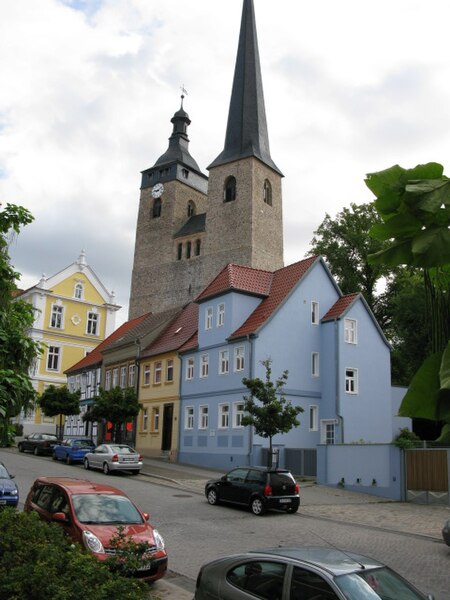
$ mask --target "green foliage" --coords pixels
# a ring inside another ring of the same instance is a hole
[[[402,428],[399,433],[396,437],[393,442],[396,446],[402,449],[406,449],[415,448],[420,446],[421,442],[420,438],[416,434],[412,432],[407,428]]]
[[[110,571],[107,566],[85,551],[77,544],[72,544],[65,535],[62,527],[56,524],[48,524],[40,520],[35,513],[18,513],[10,509],[6,509],[0,513],[0,597],[7,600],[74,600],[143,600],[148,597],[148,590],[141,582],[123,577]]]
[[[266,378],[264,382],[259,378],[243,378],[242,382],[250,392],[250,396],[244,396],[244,409],[247,414],[242,418],[242,424],[254,426],[256,433],[262,437],[269,438],[269,456],[272,460],[272,439],[275,435],[289,432],[292,428],[301,425],[296,416],[303,411],[303,407],[295,407],[284,397],[283,388],[288,378],[288,370],[284,372],[274,383],[271,379],[271,360],[267,359],[261,363],[266,371]],[[255,402],[255,398],[262,404],[260,405]]]
[[[131,537],[127,537],[124,532],[125,528],[123,526],[119,526],[115,535],[111,538],[110,547],[116,550],[116,554],[112,555],[105,561],[111,571],[120,573],[124,576],[129,577],[146,563],[145,555],[148,550],[148,544],[144,542],[136,543]]]
[[[83,420],[96,422],[109,421],[113,424],[113,435],[114,441],[118,442],[122,425],[137,417],[142,406],[139,404],[136,391],[132,388],[127,388],[123,389],[118,386],[108,391],[100,388],[100,393],[91,410],[83,416]]]
[[[80,412],[80,407],[79,403],[80,399],[80,392],[78,391],[73,393],[65,386],[58,386],[50,385],[41,395],[38,399],[38,403],[45,415],[51,417],[60,415],[59,430],[59,435],[62,436],[62,415],[78,415]]]

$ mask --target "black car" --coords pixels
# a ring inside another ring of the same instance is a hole
[[[56,435],[48,433],[32,433],[32,434],[25,436],[25,438],[18,443],[18,448],[20,452],[28,451],[32,452],[36,455],[46,454],[47,455],[51,455],[53,451],[53,448],[59,441]]]
[[[447,520],[443,527],[442,532],[443,538],[445,542],[449,547],[450,545],[450,519],[448,520]]]
[[[219,480],[209,480],[205,487],[205,494],[208,502],[213,505],[223,502],[246,506],[250,508],[255,515],[262,515],[269,509],[276,509],[291,513],[296,513],[300,505],[299,486],[288,469],[254,466],[236,468],[224,475]]]

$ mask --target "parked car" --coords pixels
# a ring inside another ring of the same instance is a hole
[[[102,444],[86,454],[83,460],[85,470],[94,469],[101,469],[106,474],[119,471],[130,471],[133,475],[138,475],[143,465],[141,455],[131,447],[125,444]]]
[[[24,437],[18,444],[18,448],[20,452],[30,451],[36,455],[51,455],[53,451],[53,448],[59,441],[56,435],[49,433],[33,433]]]
[[[18,488],[14,481],[14,475],[10,474],[7,468],[4,463],[0,462],[0,508],[7,506],[13,507],[17,507],[19,499],[19,493]]]
[[[448,520],[447,520],[443,527],[442,532],[443,538],[445,542],[449,547],[450,545],[450,519]]]
[[[90,438],[82,437],[69,437],[54,446],[52,456],[54,460],[63,460],[69,465],[75,462],[82,462],[87,453],[95,449],[95,444]]]
[[[278,547],[260,551],[254,551],[221,558],[202,566],[197,578],[194,600],[246,600],[253,597],[270,600],[380,600],[433,600],[433,595],[426,596],[399,575],[383,564],[368,557],[331,548],[322,547],[282,548]]]
[[[255,515],[262,515],[269,509],[277,509],[292,513],[296,513],[300,505],[299,486],[288,469],[251,466],[249,467],[239,467],[232,470],[217,480],[209,480],[205,486],[205,494],[208,502],[213,505],[223,502],[241,505],[249,507]]]
[[[37,513],[42,521],[59,523],[70,538],[84,547],[102,562],[117,553],[116,548],[111,545],[111,538],[117,534],[119,526],[124,528],[123,534],[139,544],[144,543],[148,545],[143,564],[133,575],[146,580],[154,581],[164,576],[167,569],[167,556],[163,538],[149,522],[149,515],[141,511],[124,492],[114,487],[76,478],[56,477],[41,477],[36,479],[25,500],[24,511]]]

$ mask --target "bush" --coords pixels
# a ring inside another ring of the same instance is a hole
[[[416,448],[420,446],[421,442],[420,438],[413,432],[406,428],[402,428],[397,436],[393,441],[394,445],[395,445],[401,449],[407,449]]]
[[[142,600],[149,597],[148,587],[143,583],[111,572],[108,567],[68,539],[59,525],[45,523],[34,513],[20,513],[8,508],[0,512],[0,599],[5,600],[79,600]]]

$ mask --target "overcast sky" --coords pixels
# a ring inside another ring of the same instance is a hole
[[[141,171],[151,166],[166,149],[172,128],[170,120],[180,104],[180,85],[189,91],[183,104],[193,123],[189,126],[190,152],[203,171],[223,148],[243,0],[0,0],[0,202],[26,206],[36,218],[9,247],[14,267],[22,274],[20,288],[36,284],[43,272],[50,276],[75,261],[84,248],[89,264],[123,307],[116,321],[123,322],[127,316]],[[314,233],[327,213],[333,216],[352,203],[369,203],[373,198],[364,183],[365,174],[397,164],[406,167],[433,160],[444,165],[444,173],[450,175],[450,53],[449,42],[450,2],[446,0],[254,0],[272,159],[283,172],[283,200],[286,265],[304,258]]]

